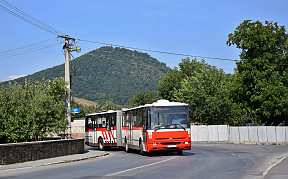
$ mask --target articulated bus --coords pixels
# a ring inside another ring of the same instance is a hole
[[[123,147],[127,153],[132,149],[140,150],[140,154],[143,155],[147,152],[158,151],[175,151],[180,155],[182,154],[182,150],[191,150],[191,140],[189,116],[191,113],[186,103],[170,102],[167,100],[159,100],[152,104],[146,104],[146,105],[128,109],[124,109],[117,111],[109,111],[86,115],[85,126],[85,145],[98,146],[100,150],[105,150],[105,148],[114,147]]]

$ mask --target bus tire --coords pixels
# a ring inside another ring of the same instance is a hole
[[[182,155],[182,150],[178,150],[177,153],[178,155]]]
[[[146,152],[144,151],[144,147],[142,142],[141,142],[139,147],[140,149],[140,155],[145,156]]]
[[[129,153],[130,151],[127,141],[125,144],[125,152]]]
[[[100,151],[104,151],[105,150],[104,143],[103,139],[101,137],[98,141],[98,146]]]

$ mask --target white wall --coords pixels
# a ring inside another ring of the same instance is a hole
[[[85,136],[85,120],[74,120],[74,122],[71,122],[72,137],[75,138],[84,138]]]
[[[191,140],[194,141],[228,141],[229,133],[229,129],[227,125],[212,125],[208,126],[204,125],[198,125],[192,126],[191,124]]]
[[[225,125],[208,125],[210,126],[202,125],[194,125],[196,126],[191,125],[191,141],[220,141],[243,142],[268,142],[272,143],[277,142],[288,142],[288,126],[244,126],[232,127]]]

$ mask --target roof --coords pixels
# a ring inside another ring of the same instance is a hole
[[[140,106],[132,108],[128,108],[127,109],[125,108],[121,110],[123,111],[127,111],[131,110],[136,109],[147,107],[164,107],[181,106],[187,106],[189,105],[185,103],[175,102],[170,102],[169,100],[161,99],[163,100],[158,100],[158,101],[151,104],[145,104],[144,106]],[[92,114],[85,115],[87,116],[94,115],[109,114],[114,113],[119,111],[120,110],[114,111],[116,110],[108,110],[110,111],[96,113]]]
[[[151,104],[146,104],[145,106],[149,107],[164,106],[187,106],[189,105],[185,103],[175,102],[171,102],[167,100],[163,99],[162,100],[158,100],[158,101]]]
[[[189,105],[185,103],[175,102],[170,102],[169,100],[161,99],[162,100],[158,100],[158,101],[151,104],[146,104],[143,106],[133,107],[135,108],[122,109],[123,111],[127,111],[131,110],[136,109],[147,107],[165,107],[180,106],[187,106]]]
[[[119,111],[121,110],[108,110],[108,111],[96,113],[91,114],[87,114],[86,116],[97,115],[109,114],[118,112]]]

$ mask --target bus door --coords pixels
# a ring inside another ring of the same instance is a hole
[[[107,118],[107,123],[106,132],[107,142],[111,144],[115,144],[116,142],[116,127],[115,118],[114,114],[110,114],[112,115],[108,115]]]
[[[85,143],[88,144],[86,143],[91,144],[92,142],[92,137],[93,139],[92,132],[92,123],[91,116],[86,116],[85,123]]]
[[[130,113],[126,114],[128,115],[128,125],[127,138],[127,142],[130,146],[132,144],[133,134],[133,132],[132,127],[133,129],[132,122],[132,114]]]
[[[97,134],[97,120],[96,119],[92,117],[92,143],[98,143]]]

